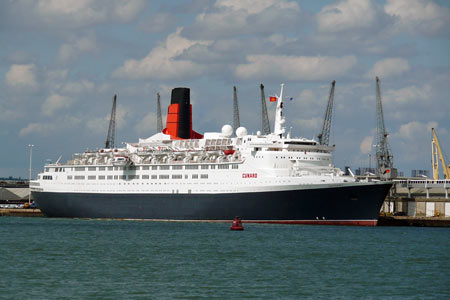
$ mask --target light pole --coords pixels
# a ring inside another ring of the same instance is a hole
[[[34,145],[30,144],[29,143],[30,152],[30,156],[29,163],[30,161],[29,170],[29,192],[28,203],[30,206],[31,202],[31,185],[32,169],[32,149]]]

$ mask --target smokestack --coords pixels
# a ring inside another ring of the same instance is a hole
[[[192,130],[192,107],[190,103],[190,88],[179,87],[172,90],[171,99],[171,104],[169,105],[167,119],[166,123],[166,127],[163,131],[163,133],[171,135],[172,138],[177,139],[181,139],[202,138],[203,136]]]

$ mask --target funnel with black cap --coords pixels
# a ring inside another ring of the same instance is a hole
[[[165,134],[170,135],[172,139],[200,139],[204,136],[192,130],[192,106],[190,103],[190,88],[179,87],[172,90],[171,99],[171,103],[168,108],[168,112],[167,116],[166,127],[161,131]]]

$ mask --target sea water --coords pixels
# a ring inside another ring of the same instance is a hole
[[[316,226],[244,224],[245,231],[229,231],[230,224],[216,223],[161,222],[0,217],[0,299],[450,299],[450,228]]]

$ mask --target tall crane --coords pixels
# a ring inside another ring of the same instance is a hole
[[[233,97],[233,109],[234,121],[233,126],[234,124],[234,130],[235,130],[240,127],[239,112],[238,106],[237,91],[236,86],[233,86],[233,92],[234,90]]]
[[[434,128],[432,128],[432,132],[433,136],[432,141],[432,157],[433,175],[433,179],[438,181],[439,177],[439,166],[438,155],[441,162],[445,179],[450,179],[450,164],[446,165],[442,151],[440,147],[438,139]]]
[[[161,106],[160,99],[160,95],[161,94],[157,93],[157,131],[158,133],[162,132],[163,128],[162,119]]]
[[[329,145],[330,129],[331,131],[332,114],[333,104],[334,98],[335,80],[333,80],[331,84],[331,88],[330,90],[328,102],[323,122],[322,130],[320,134],[318,134],[319,143],[322,145]]]
[[[260,87],[261,91],[261,97],[262,117],[262,133],[263,135],[267,135],[271,133],[270,125],[268,115],[265,97],[264,89],[264,85],[261,83]]]
[[[111,113],[109,125],[107,137],[105,144],[105,147],[106,149],[110,149],[114,148],[115,132],[115,125],[116,107],[116,103],[117,95],[114,95],[113,100],[112,110]]]
[[[397,177],[397,169],[393,168],[393,156],[390,151],[387,139],[388,134],[385,129],[385,126],[383,112],[381,99],[380,82],[379,78],[376,76],[376,101],[377,123],[377,139],[376,150],[377,168],[378,174],[380,178],[386,180],[391,179]]]

